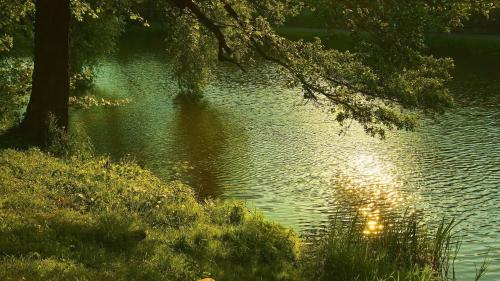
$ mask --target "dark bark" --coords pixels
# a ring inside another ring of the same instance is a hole
[[[34,63],[33,84],[32,91],[25,118],[21,124],[20,129],[21,133],[37,143],[46,143],[49,138],[49,123],[54,120],[56,126],[66,131],[68,124],[68,108],[70,75],[69,68],[69,35],[70,13],[70,0],[36,0],[35,37]]]

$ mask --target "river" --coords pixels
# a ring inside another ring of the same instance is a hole
[[[248,69],[247,73],[228,67],[219,69],[215,79],[206,90],[202,101],[195,103],[176,100],[177,88],[171,77],[171,69],[161,51],[129,48],[101,61],[95,87],[89,94],[111,99],[129,98],[132,102],[123,106],[71,110],[71,122],[90,136],[98,153],[107,154],[116,159],[129,155],[165,180],[180,177],[189,182],[201,197],[241,199],[260,210],[268,217],[303,233],[308,233],[326,226],[344,210],[359,209],[377,225],[384,210],[415,208],[424,212],[429,220],[455,216],[460,222],[457,231],[462,237],[463,244],[456,265],[458,280],[473,280],[474,271],[486,258],[489,265],[485,280],[500,280],[500,58],[458,58],[455,79],[450,86],[457,98],[457,106],[442,116],[423,118],[421,126],[414,132],[390,132],[385,141],[369,137],[355,124],[343,135],[326,108],[305,104],[299,91],[282,86],[272,67],[261,65]]]

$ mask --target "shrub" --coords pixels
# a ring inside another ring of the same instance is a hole
[[[0,133],[18,123],[22,116],[23,108],[27,105],[30,91],[31,91],[31,84],[32,66],[31,62],[23,59],[11,58],[0,58]]]

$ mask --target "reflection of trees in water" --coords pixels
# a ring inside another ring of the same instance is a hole
[[[176,122],[173,133],[175,139],[176,145],[180,150],[180,161],[176,167],[174,173],[181,176],[182,180],[186,181],[195,188],[201,198],[213,197],[220,195],[222,187],[221,179],[227,172],[226,167],[232,163],[226,163],[228,158],[227,155],[234,145],[229,139],[234,125],[225,114],[212,107],[203,100],[195,100],[182,98],[178,98],[176,102],[178,110],[177,111]]]
[[[144,137],[150,127],[136,125],[147,120],[147,113],[138,110],[132,112],[123,108],[121,105],[117,107],[103,107],[86,110],[82,110],[72,115],[72,122],[76,125],[83,126],[86,132],[91,138],[99,153],[105,154],[109,154],[113,159],[117,160],[130,154],[134,155],[136,159],[141,160],[146,159],[148,139]]]
[[[455,60],[456,66],[454,74],[454,79],[449,83],[449,87],[454,97],[457,104],[463,106],[479,106],[498,105],[500,101],[500,83],[497,82],[500,75],[500,55],[488,56],[455,56]]]

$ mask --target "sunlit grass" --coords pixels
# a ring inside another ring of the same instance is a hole
[[[333,222],[328,235],[318,241],[312,241],[312,246],[306,254],[303,272],[305,280],[354,280],[365,281],[381,280],[434,281],[457,280],[453,268],[453,260],[459,245],[458,240],[453,237],[454,220],[442,221],[436,229],[431,229],[423,221],[421,217],[414,214],[410,214],[396,218],[386,219],[382,222],[374,222],[362,216],[355,216],[353,220],[347,223],[340,217]],[[367,232],[365,225],[374,230]],[[477,279],[482,275],[483,271],[479,271]],[[378,228],[381,224],[384,228]]]
[[[17,152],[13,150],[0,150],[0,249],[0,280],[93,280],[196,280],[207,277],[212,277],[217,280],[294,280],[300,245],[298,238],[293,232],[266,220],[259,214],[245,208],[243,204],[236,202],[197,202],[192,189],[179,182],[164,183],[148,172],[130,162],[112,163],[108,158],[97,158],[84,161],[74,157],[63,159],[53,157],[36,150]]]

